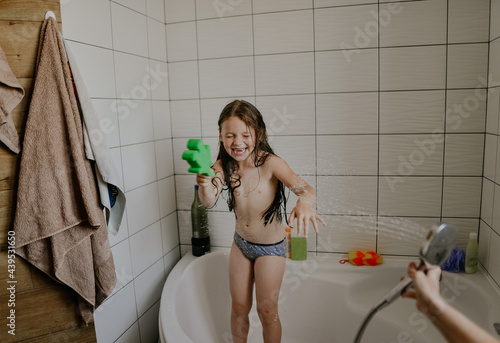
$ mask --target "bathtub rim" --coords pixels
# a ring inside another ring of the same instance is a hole
[[[175,295],[183,274],[190,263],[196,261],[199,257],[194,256],[190,250],[186,254],[182,255],[168,276],[161,293],[160,305],[158,321],[159,329],[159,342],[164,343],[175,343],[178,341],[189,343],[195,343],[182,329],[176,316],[176,299]],[[478,263],[478,272],[472,274],[458,273],[460,274],[469,275],[475,278],[479,277],[491,286],[495,294],[500,298],[500,287],[482,265]],[[418,256],[384,255],[384,262],[395,261],[402,261],[409,262],[418,260]],[[313,255],[328,257],[332,257],[336,261],[344,260],[346,257],[346,253],[336,253],[318,252]],[[212,252],[200,257],[207,257],[211,255],[229,255],[230,248],[221,247],[219,248],[212,248]],[[168,342],[165,337],[165,332],[168,332],[169,336],[175,337],[176,342]],[[362,267],[350,266],[348,263],[348,268],[374,268],[368,266]],[[491,327],[486,330],[495,337]],[[286,260],[295,263],[299,263],[304,261],[296,261]],[[495,312],[500,314],[500,309]]]

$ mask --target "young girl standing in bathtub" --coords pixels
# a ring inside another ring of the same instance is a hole
[[[315,190],[293,172],[283,160],[274,154],[268,143],[265,125],[261,114],[251,103],[236,99],[224,108],[219,118],[220,147],[218,156],[213,168],[216,174],[215,178],[201,174],[197,175],[200,199],[205,207],[213,207],[223,188],[228,190],[227,202],[230,210],[235,211],[236,223],[234,238],[229,259],[230,292],[232,297],[231,328],[234,342],[246,342],[249,329],[249,314],[252,304],[253,287],[255,283],[257,311],[263,327],[264,342],[281,342],[281,325],[278,313],[278,299],[285,268],[285,256],[287,249],[283,219],[286,219],[284,185],[300,197],[290,216],[290,225],[296,218],[298,234],[307,237],[310,220],[316,233],[319,233],[317,220],[326,225],[313,208],[316,199]]]

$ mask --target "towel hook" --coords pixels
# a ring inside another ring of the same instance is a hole
[[[45,20],[46,20],[50,17],[51,17],[55,20],[57,21],[56,17],[54,13],[55,12],[49,11],[47,11],[45,15]]]

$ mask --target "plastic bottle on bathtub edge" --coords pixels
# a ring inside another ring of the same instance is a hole
[[[471,274],[476,272],[477,270],[478,250],[477,237],[477,233],[473,232],[472,231],[469,235],[469,239],[466,251],[465,264],[465,271],[467,274]]]
[[[195,184],[195,196],[191,208],[192,232],[192,236],[191,240],[192,246],[192,252],[194,256],[201,256],[210,251],[210,241],[208,224],[207,209],[204,207],[199,198],[198,191],[199,186]]]

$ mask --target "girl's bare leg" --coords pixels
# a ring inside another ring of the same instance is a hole
[[[257,311],[263,327],[263,335],[265,343],[276,343],[281,342],[281,334],[282,332],[280,319],[278,313],[278,303],[279,293],[285,269],[285,258],[278,256],[263,256],[256,259],[254,267],[257,307]]]
[[[231,329],[234,343],[246,343],[249,329],[249,313],[252,306],[253,285],[254,279],[253,264],[240,250],[233,241],[229,259],[229,279],[230,293],[232,298],[231,319]]]

